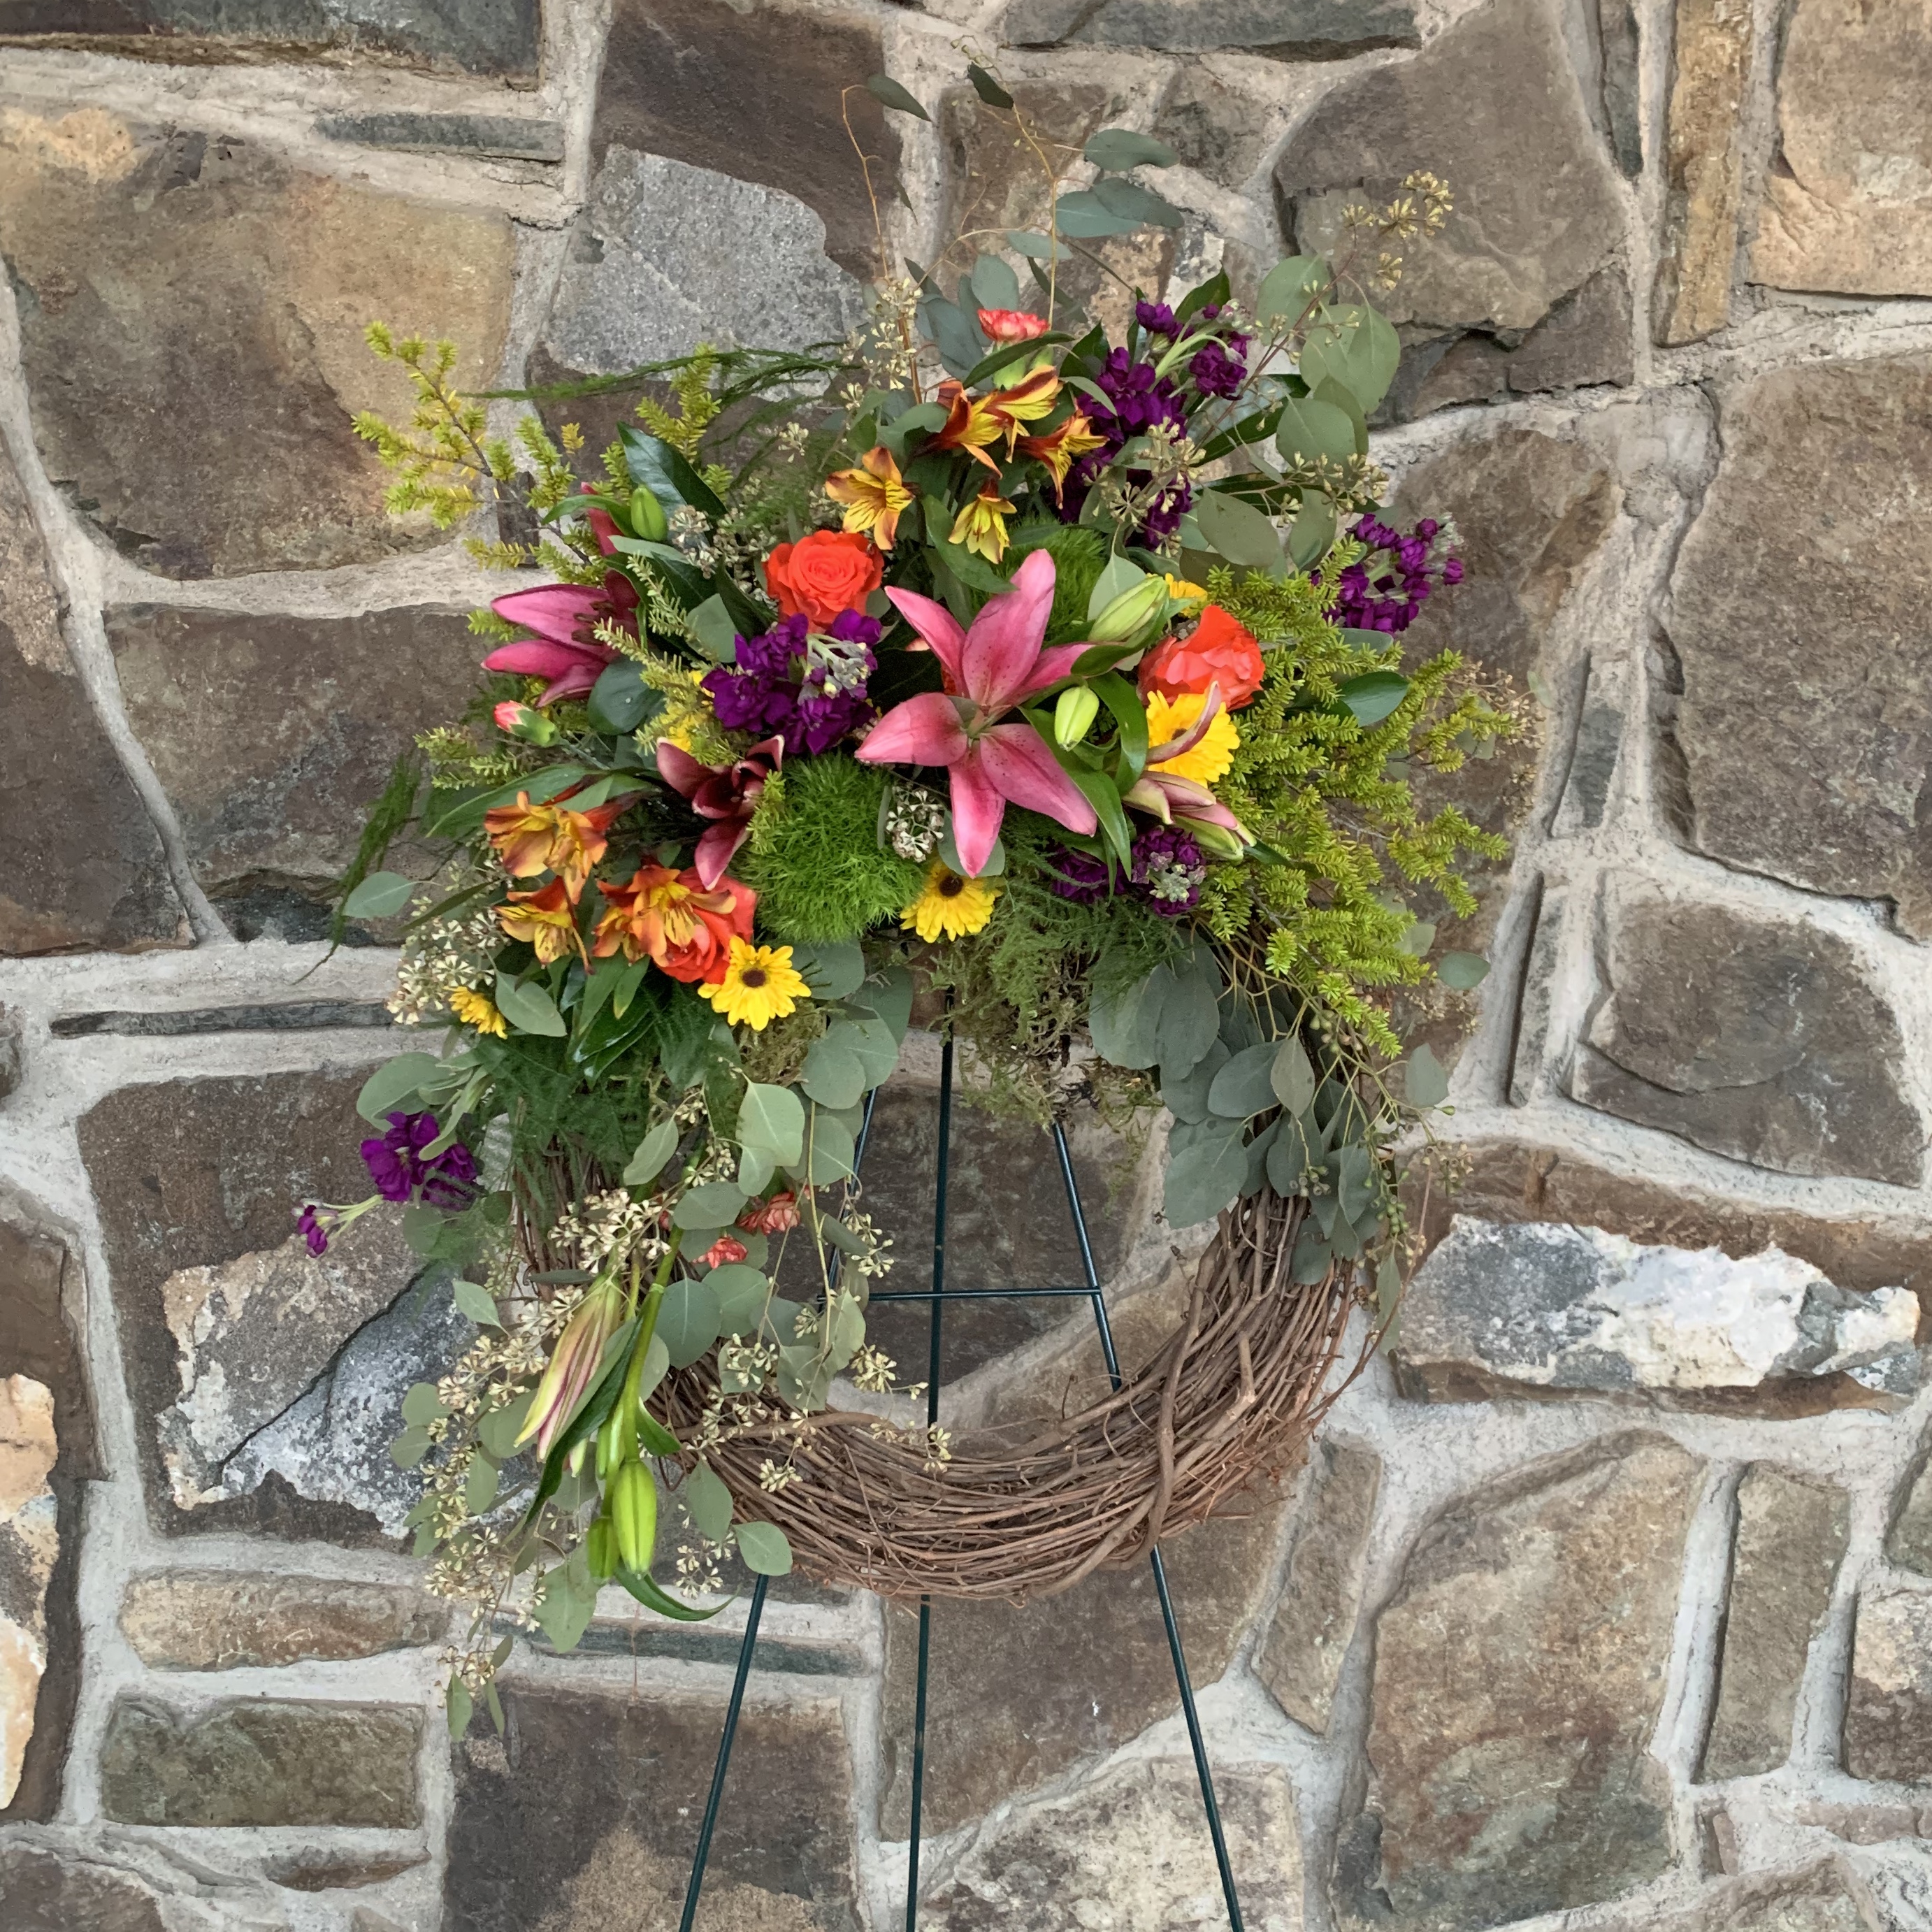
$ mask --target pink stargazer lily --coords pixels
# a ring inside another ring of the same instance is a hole
[[[1076,643],[1042,649],[1056,577],[1052,556],[1041,550],[1028,555],[1015,574],[1012,590],[991,598],[964,631],[944,606],[916,592],[890,588],[886,594],[940,660],[952,692],[923,692],[897,705],[874,727],[855,754],[865,762],[946,766],[950,773],[955,844],[963,868],[976,876],[991,856],[1008,802],[1039,812],[1078,833],[1090,834],[1098,824],[1094,808],[1031,724],[1019,720],[999,722],[1007,712],[1066,676],[1088,644]]]
[[[637,606],[636,593],[627,580],[612,572],[602,586],[559,584],[514,592],[494,600],[491,608],[499,616],[536,632],[536,637],[502,646],[483,660],[484,668],[544,678],[551,681],[537,700],[541,706],[590,693],[602,670],[618,658],[619,652],[593,638],[591,626],[602,618],[628,624]],[[622,594],[612,589],[613,579],[629,592],[628,611]]]

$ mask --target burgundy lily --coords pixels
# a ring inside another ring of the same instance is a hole
[[[668,739],[659,739],[656,749],[658,774],[688,801],[698,814],[712,821],[698,841],[693,864],[706,892],[715,889],[738,848],[748,835],[753,812],[768,778],[782,763],[784,740],[776,735],[753,746],[745,756],[730,765],[716,766],[704,764]]]
[[[635,634],[638,598],[635,587],[619,572],[606,574],[602,585],[554,584],[514,592],[494,600],[491,608],[498,616],[536,632],[536,636],[500,646],[484,659],[484,668],[545,678],[551,682],[536,700],[542,706],[589,694],[599,676],[620,654],[594,637],[593,628],[599,621],[610,621]]]
[[[855,754],[866,762],[946,766],[950,772],[954,837],[961,864],[976,876],[992,852],[1008,802],[1041,813],[1080,834],[1092,833],[1097,822],[1094,808],[1030,724],[999,721],[1017,705],[1066,676],[1088,644],[1081,642],[1042,649],[1056,577],[1053,559],[1043,549],[1029,554],[1015,574],[1012,590],[991,598],[965,631],[942,605],[916,592],[890,588],[886,594],[940,660],[948,692],[922,693],[896,706],[871,730]]]

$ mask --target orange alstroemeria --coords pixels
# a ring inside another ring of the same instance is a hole
[[[842,526],[848,532],[869,533],[880,551],[889,553],[892,550],[899,516],[913,501],[916,493],[906,485],[891,452],[881,446],[867,452],[859,467],[835,472],[826,479],[824,488],[832,499],[847,506]]]
[[[514,878],[531,877],[549,869],[563,881],[569,898],[574,904],[607,849],[608,827],[627,808],[634,794],[582,812],[572,811],[557,802],[532,806],[526,793],[520,792],[515,805],[494,809],[484,814],[484,830],[506,872]]]
[[[596,927],[596,952],[598,957],[609,957],[621,949],[628,961],[648,956],[660,970],[680,981],[715,982],[723,976],[733,937],[749,940],[757,897],[748,887],[726,875],[706,891],[694,868],[679,872],[662,865],[649,863],[621,886],[599,882],[598,890],[610,904]]]
[[[1095,432],[1090,420],[1078,410],[1054,428],[1044,434],[1020,438],[1017,446],[1022,453],[1043,462],[1052,476],[1057,500],[1062,496],[1065,480],[1072,465],[1083,456],[1105,447],[1107,439]]]
[[[541,962],[548,965],[574,948],[583,957],[585,948],[577,927],[575,908],[568,896],[564,882],[560,877],[536,892],[508,893],[507,902],[496,908],[500,922],[509,938],[531,944]]]

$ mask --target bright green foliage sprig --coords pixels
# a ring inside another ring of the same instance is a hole
[[[1416,982],[1428,976],[1424,961],[1405,944],[1414,919],[1389,890],[1393,880],[1433,887],[1458,916],[1474,910],[1474,897],[1456,868],[1460,854],[1498,859],[1508,846],[1453,806],[1425,817],[1397,760],[1416,760],[1442,771],[1458,768],[1470,747],[1509,736],[1514,723],[1471,686],[1459,656],[1448,652],[1406,671],[1408,692],[1385,719],[1365,726],[1339,698],[1341,687],[1371,671],[1396,668],[1401,647],[1364,648],[1328,620],[1320,586],[1252,574],[1238,585],[1229,571],[1210,576],[1209,593],[1269,646],[1263,690],[1239,717],[1241,743],[1216,791],[1273,855],[1276,862],[1213,867],[1202,892],[1202,916],[1216,938],[1232,950],[1244,950],[1382,1054],[1396,1055],[1401,1042],[1366,988]]]
[[[477,483],[484,476],[503,484],[514,473],[514,454],[507,440],[488,436],[486,412],[480,403],[461,395],[449,382],[459,353],[454,342],[445,338],[434,344],[413,335],[396,338],[386,323],[372,321],[364,333],[368,347],[380,359],[400,364],[416,396],[406,430],[398,428],[371,410],[356,412],[352,418],[356,433],[372,445],[382,464],[398,472],[398,480],[386,492],[385,505],[393,515],[426,511],[437,528],[448,530],[474,513],[480,505]]]

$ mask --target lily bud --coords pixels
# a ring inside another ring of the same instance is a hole
[[[1100,710],[1100,700],[1094,691],[1086,686],[1072,686],[1061,693],[1056,705],[1054,724],[1054,740],[1062,749],[1070,749],[1086,737]]]
[[[608,1341],[621,1323],[624,1300],[614,1280],[608,1278],[594,1284],[558,1339],[536,1390],[515,1447],[536,1436],[538,1456],[547,1457],[555,1440],[589,1385]]]
[[[619,1554],[625,1568],[640,1575],[647,1573],[654,1552],[657,1509],[657,1493],[653,1477],[641,1462],[634,1460],[623,1465],[616,1472],[608,1492],[608,1504]]]
[[[1203,820],[1186,819],[1180,821],[1199,848],[1209,856],[1229,862],[1244,859],[1248,847],[1235,833],[1225,827]]]
[[[558,728],[548,716],[518,701],[506,700],[496,706],[493,716],[499,728],[507,734],[538,746],[548,746],[555,742],[559,735]]]
[[[1149,576],[1112,600],[1086,627],[1089,640],[1097,643],[1124,643],[1130,640],[1164,614],[1169,598],[1166,584],[1162,578]]]
[[[646,488],[639,485],[632,493],[630,506],[630,520],[636,536],[646,541],[663,542],[669,534],[667,515],[656,495]]]
[[[618,1557],[614,1526],[608,1514],[601,1515],[592,1522],[586,1538],[586,1552],[591,1575],[599,1583],[607,1581],[615,1574]]]

